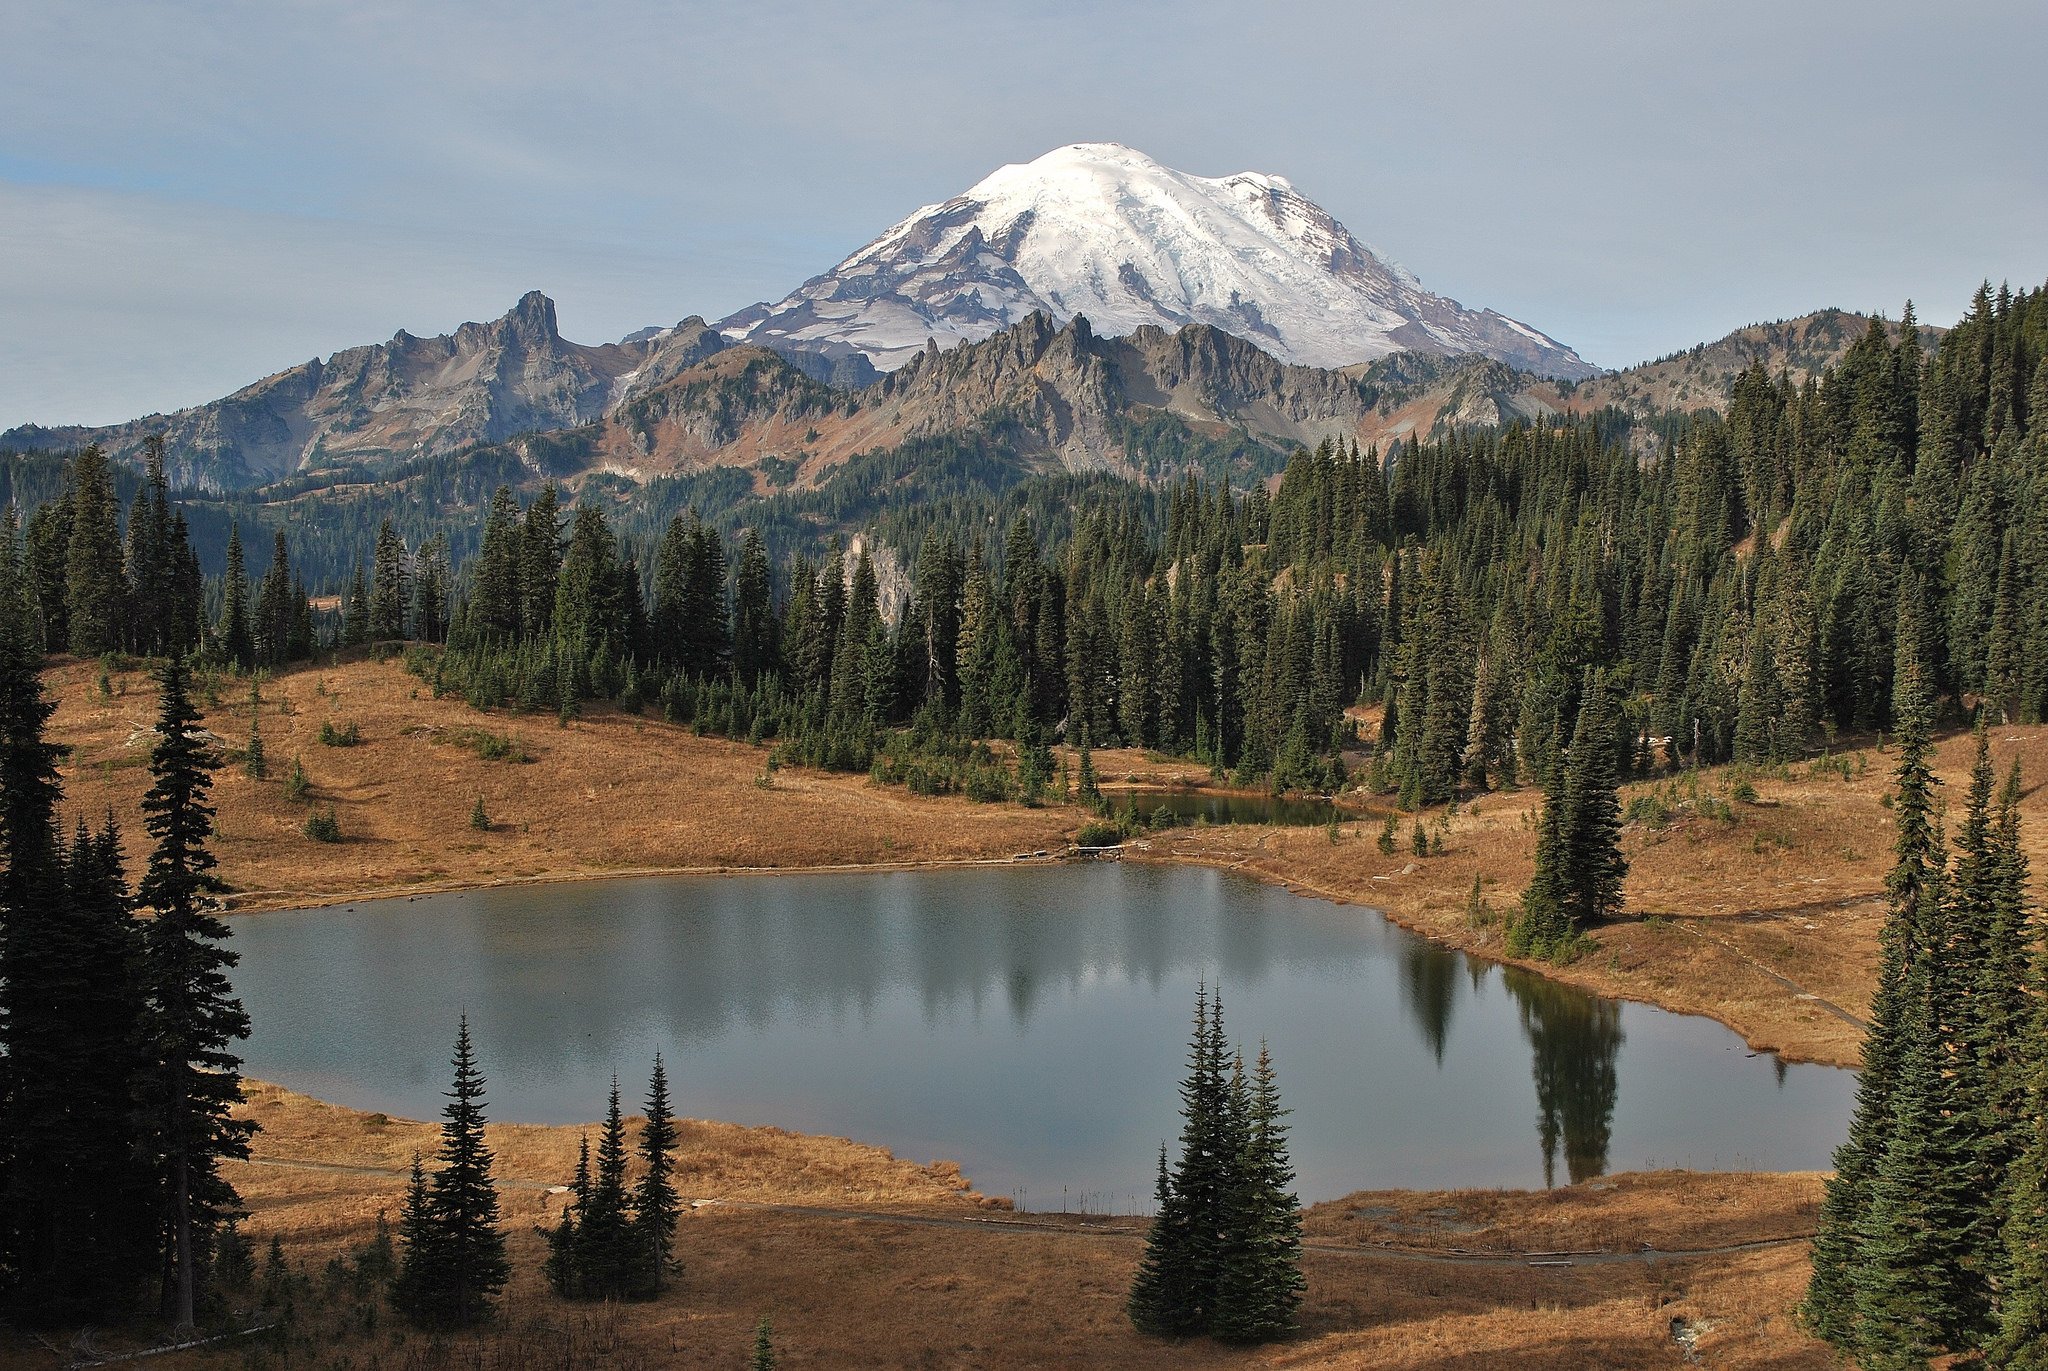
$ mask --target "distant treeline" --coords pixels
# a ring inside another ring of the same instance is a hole
[[[1330,443],[1294,454],[1275,484],[1242,491],[1194,476],[1159,484],[1025,474],[1000,427],[857,459],[819,489],[751,499],[719,472],[652,485],[630,504],[596,482],[571,511],[551,485],[523,504],[501,483],[479,527],[443,526],[409,540],[402,519],[361,530],[337,612],[323,619],[290,569],[293,539],[332,539],[320,528],[275,539],[266,583],[252,597],[232,570],[204,592],[208,649],[245,660],[237,613],[249,614],[247,660],[282,661],[329,643],[404,638],[447,644],[422,670],[481,705],[564,711],[603,697],[738,736],[782,739],[788,757],[849,768],[873,766],[902,724],[960,776],[990,760],[974,743],[1009,738],[1035,756],[1048,738],[1160,748],[1283,787],[1334,784],[1348,704],[1385,705],[1372,780],[1410,805],[1435,804],[1471,787],[1551,782],[1594,671],[1614,694],[1610,741],[1621,776],[1687,760],[1767,762],[1806,754],[1838,731],[1888,728],[1899,626],[1907,621],[1941,693],[2022,721],[2048,709],[2048,295],[1985,290],[1929,357],[1909,315],[1897,341],[1876,322],[1836,366],[1800,387],[1755,367],[1738,378],[1727,411],[1660,425],[1661,439],[1592,422],[1540,423],[1405,442],[1385,454]],[[44,569],[98,533],[110,500],[75,493],[95,462],[80,458],[71,489],[29,519],[27,560]],[[857,552],[831,540],[833,530],[862,532]],[[679,492],[706,497],[701,507],[669,507]],[[660,511],[658,536],[628,537]]]

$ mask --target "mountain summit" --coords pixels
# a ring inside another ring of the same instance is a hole
[[[1249,172],[1211,179],[1175,171],[1120,143],[1083,143],[1057,149],[1027,164],[1004,166],[959,197],[923,208],[777,304],[757,304],[722,321],[718,328],[734,340],[835,359],[861,355],[883,371],[900,367],[934,338],[943,347],[981,339],[1041,311],[1062,322],[1084,314],[1098,333],[1121,336],[1146,325],[1208,324],[1255,343],[1281,360],[1330,368],[1368,361],[1399,351],[1482,354],[1538,374],[1574,379],[1598,374],[1569,347],[1491,310],[1474,311],[1424,289],[1415,277],[1354,237],[1341,223],[1279,176]]]

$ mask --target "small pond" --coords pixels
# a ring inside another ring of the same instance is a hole
[[[666,1054],[680,1113],[875,1141],[915,1160],[956,1159],[980,1188],[1039,1208],[1147,1209],[1158,1145],[1177,1136],[1176,1093],[1198,981],[1222,986],[1227,1031],[1250,1051],[1270,1043],[1293,1130],[1293,1153],[1307,1201],[1380,1187],[1537,1186],[1648,1167],[1824,1168],[1847,1123],[1855,1077],[1845,1070],[1777,1062],[1710,1020],[1605,1000],[1437,947],[1375,915],[1203,868],[1118,863],[898,873],[642,879],[528,886],[234,918],[235,983],[254,1020],[245,1070],[329,1100],[419,1119],[438,1115],[457,1015],[469,1013],[495,1119],[563,1123],[599,1118],[614,1069],[637,1102],[654,1052]]]
[[[1162,808],[1179,824],[1268,824],[1284,826],[1320,826],[1333,820],[1352,821],[1361,817],[1357,812],[1341,810],[1334,803],[1320,797],[1282,796],[1189,789],[1133,788],[1103,791],[1112,811],[1123,813],[1128,799],[1140,817],[1148,820]]]

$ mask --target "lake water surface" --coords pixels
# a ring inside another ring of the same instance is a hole
[[[1263,1038],[1274,1054],[1305,1201],[1383,1187],[1535,1186],[1642,1167],[1824,1168],[1846,1127],[1854,1079],[1846,1070],[1780,1063],[1709,1020],[1605,1000],[1437,947],[1364,910],[1300,896],[1224,872],[1140,863],[902,873],[639,879],[519,887],[234,918],[235,983],[253,1018],[247,1073],[348,1105],[422,1119],[438,1115],[457,1015],[468,1012],[495,1119],[565,1123],[599,1118],[614,1069],[633,1107],[655,1051],[665,1053],[679,1114],[860,1138],[916,1160],[957,1159],[978,1187],[1034,1207],[1149,1208],[1158,1144],[1177,1137],[1177,1089],[1198,981],[1222,986],[1227,1031],[1252,1055]]]

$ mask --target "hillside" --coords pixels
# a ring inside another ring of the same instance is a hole
[[[218,775],[219,851],[233,909],[259,909],[374,895],[631,872],[910,865],[995,859],[1061,845],[1085,813],[923,798],[858,777],[787,767],[763,786],[765,750],[607,708],[562,727],[551,718],[477,711],[453,698],[435,700],[399,664],[357,660],[300,669],[267,683],[260,723],[272,776],[255,782],[231,764]],[[1543,971],[1594,991],[1715,1017],[1760,1046],[1808,1060],[1853,1064],[1872,983],[1890,824],[1883,805],[1890,754],[1859,749],[1844,768],[1796,767],[1754,781],[1759,798],[1722,821],[1696,817],[1663,780],[1627,785],[1623,796],[1664,802],[1669,818],[1629,826],[1628,919],[1595,931],[1602,951]],[[1378,800],[1353,795],[1359,814],[1332,843],[1321,829],[1222,827],[1173,831],[1151,842],[1154,859],[1211,863],[1388,913],[1440,941],[1508,961],[1498,922],[1473,920],[1468,898],[1475,875],[1496,908],[1511,904],[1532,862],[1536,792],[1525,788],[1444,815],[1445,855],[1422,861],[1377,850]],[[80,815],[113,812],[140,860],[144,748],[154,698],[141,671],[116,671],[102,696],[86,663],[45,673],[58,705],[52,736],[71,750],[63,770],[67,807]],[[1207,769],[1107,747],[1095,755],[1105,785],[1207,783]],[[243,746],[252,724],[247,690],[222,684],[205,722],[231,751]],[[1998,761],[2020,757],[2029,776],[2048,774],[2048,725],[1996,730]],[[2048,788],[2033,788],[2022,805],[2034,868],[2048,870]],[[1959,733],[1942,744],[1939,769],[1957,794],[1968,772],[1970,739]],[[309,813],[332,808],[346,840],[323,845],[300,832]],[[322,746],[320,727],[357,723],[364,741],[351,748]],[[297,755],[311,782],[305,799],[290,799],[282,778]],[[480,796],[493,823],[487,834],[469,828],[469,809]],[[1713,768],[1705,792],[1726,796],[1737,777]],[[493,740],[524,761],[483,756]]]
[[[1611,407],[1642,416],[1723,407],[1740,372],[1757,364],[1773,377],[1785,374],[1798,386],[1837,362],[1867,332],[1873,316],[1830,308],[1792,319],[1750,325],[1680,353],[1557,388],[1560,406],[1574,413],[1588,413]],[[1920,329],[1923,345],[1932,351],[1944,330],[1924,326]],[[1886,335],[1895,343],[1900,334],[1900,324],[1886,320]]]

